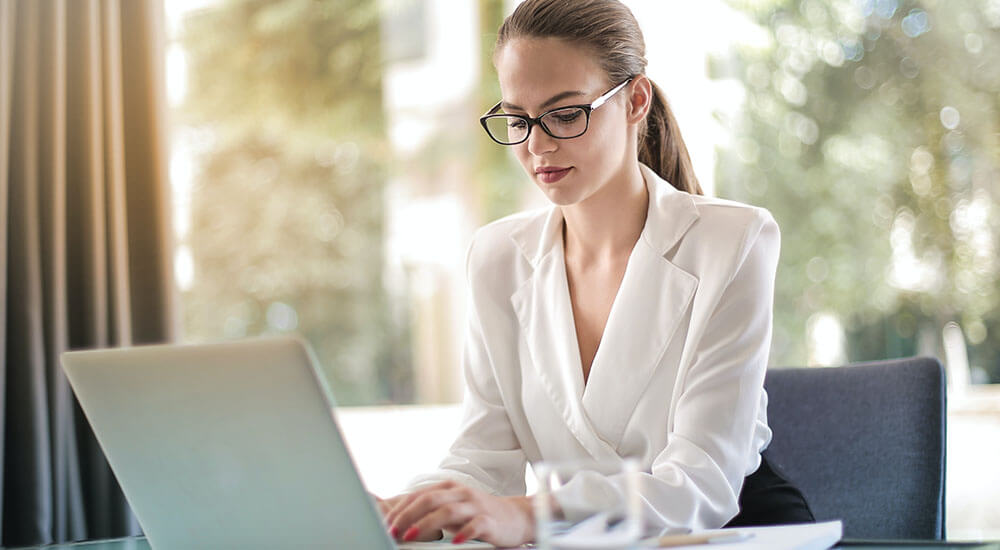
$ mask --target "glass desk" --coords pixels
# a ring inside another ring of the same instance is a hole
[[[1000,541],[994,542],[958,542],[936,541],[845,541],[834,547],[855,550],[1000,550]],[[16,547],[17,550],[152,550],[145,537],[130,537],[124,538],[51,545],[24,547]],[[15,547],[7,547],[7,550],[15,550]]]
[[[80,550],[152,550],[145,537],[127,537],[123,538],[89,541],[71,543],[36,546],[24,547],[1,547],[10,550],[23,550],[34,549],[57,550],[69,549]]]

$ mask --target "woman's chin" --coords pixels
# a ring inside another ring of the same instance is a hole
[[[542,185],[540,188],[550,202],[557,206],[568,206],[579,202],[580,196],[579,198],[578,193],[571,189]]]
[[[536,177],[534,181],[539,190],[547,197],[549,201],[558,206],[566,206],[576,202],[580,199],[579,194],[579,189],[564,178],[562,180],[552,183],[546,183]]]

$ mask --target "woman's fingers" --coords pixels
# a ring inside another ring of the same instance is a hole
[[[488,540],[490,538],[487,529],[488,517],[481,515],[477,515],[472,518],[456,531],[453,537],[453,543],[458,544],[465,542],[472,539]]]
[[[416,500],[429,493],[443,490],[447,490],[459,486],[453,482],[448,481],[439,483],[423,488],[417,490],[411,493],[400,495],[392,499],[394,501],[391,512],[386,516],[387,524],[392,525],[398,516],[399,512],[405,509],[409,506]]]
[[[441,530],[446,528],[457,529],[464,525],[477,511],[473,504],[465,501],[456,501],[439,506],[429,513],[421,517],[403,532],[403,540],[408,542],[418,540],[434,540],[440,537]]]
[[[456,483],[448,482],[423,489],[405,496],[392,509],[387,515],[387,527],[394,538],[406,541],[426,541],[440,538],[442,528],[456,533],[454,540],[460,542],[474,538],[502,547],[517,546],[533,538],[534,524],[530,497],[503,497],[489,495]]]
[[[409,524],[415,521],[414,515],[420,515],[442,504],[456,500],[460,496],[454,493],[454,489],[432,487],[409,494],[393,507],[386,519],[388,524],[402,527],[401,521]]]
[[[408,494],[400,495],[398,500],[386,516],[386,523],[391,526],[395,521],[401,511],[409,506],[413,501],[426,493],[431,488],[416,491]]]
[[[442,529],[457,529],[466,523],[476,512],[476,508],[472,503],[463,501],[456,501],[439,506],[432,512],[415,521],[403,534],[403,540],[427,540],[422,537],[429,533],[440,533]],[[408,534],[413,538],[407,538]]]
[[[442,530],[425,530],[421,531],[415,527],[410,527],[401,539],[405,542],[423,542],[436,541],[440,540],[443,536]]]
[[[487,496],[480,502],[475,503],[476,511],[467,523],[456,530],[454,540],[459,543],[474,538],[501,547],[513,547],[518,546],[534,538],[534,523],[530,497],[503,497]]]
[[[449,506],[465,499],[467,491],[459,487],[450,487],[437,489],[431,488],[414,494],[393,508],[387,517],[387,524],[390,534],[395,537],[401,537],[405,540],[418,540],[415,538],[430,530],[437,530],[448,525],[448,522],[444,523],[424,524],[415,531],[411,529],[416,523],[433,514],[441,509],[452,510]],[[436,518],[441,518],[439,514]]]
[[[388,502],[381,499],[377,499],[377,504],[380,512],[384,519],[389,514],[392,509],[392,505]]]
[[[385,499],[380,498],[377,495],[371,494],[376,503],[383,520],[388,525],[387,519],[392,511],[403,499],[407,495],[401,495]]]

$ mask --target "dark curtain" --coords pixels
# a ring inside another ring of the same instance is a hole
[[[3,546],[38,544],[138,534],[139,528],[62,373],[58,357],[65,350],[168,341],[175,337],[176,299],[172,277],[163,72],[164,29],[162,0],[0,0],[0,295],[4,298],[0,311],[0,431]]]

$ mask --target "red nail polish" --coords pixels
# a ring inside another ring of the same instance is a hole
[[[403,539],[406,542],[410,542],[414,540],[419,533],[419,529],[415,526],[411,526],[404,534]]]
[[[389,529],[389,533],[392,538],[396,538],[398,535],[398,531],[397,527],[393,526]]]
[[[467,539],[465,535],[459,534],[454,537],[452,542],[454,543],[452,544],[460,544],[466,541]]]

